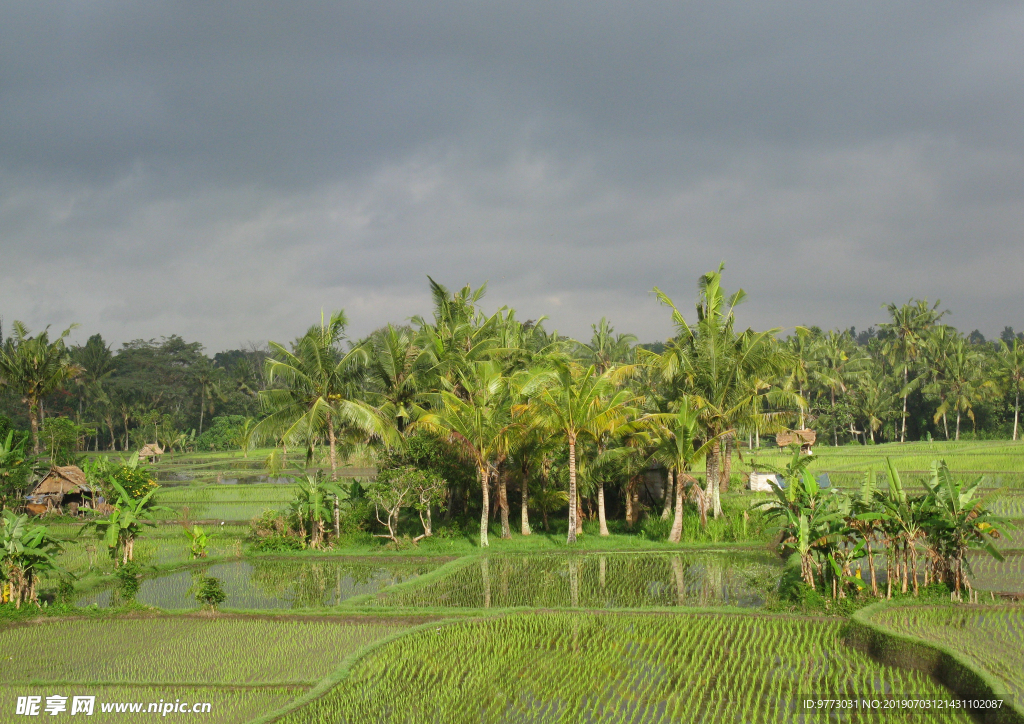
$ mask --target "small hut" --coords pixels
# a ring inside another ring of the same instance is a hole
[[[148,444],[138,451],[138,457],[140,462],[156,462],[163,453],[164,451],[156,444]]]
[[[62,512],[64,505],[68,506],[69,514],[76,515],[79,507],[88,507],[90,501],[85,496],[93,492],[82,470],[76,466],[53,466],[27,497],[29,511],[40,515],[54,510]]]
[[[793,444],[799,444],[801,453],[807,454],[811,454],[811,447],[816,441],[816,434],[814,430],[808,429],[782,431],[776,435],[776,441],[779,447],[787,447]]]
[[[773,485],[780,487],[784,487],[784,482],[781,476],[775,473],[752,471],[749,476],[749,490],[756,492],[773,492]]]

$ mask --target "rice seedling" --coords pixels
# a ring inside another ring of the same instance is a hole
[[[747,553],[717,554],[592,553],[588,554],[497,555],[472,558],[442,578],[425,583],[383,592],[367,604],[380,606],[502,608],[521,606],[540,607],[632,608],[717,605],[758,606],[762,603],[761,591],[752,583],[767,576],[777,578],[779,570],[778,560],[768,555]]]
[[[282,723],[335,722],[621,722],[969,722],[963,710],[883,709],[882,701],[902,699],[951,699],[951,695],[927,676],[878,664],[839,641],[840,622],[745,615],[657,614],[606,614],[561,612],[521,614],[428,628],[386,643],[356,662],[348,677],[323,697],[284,717]],[[807,699],[879,700],[880,707],[841,710],[803,708]]]
[[[873,620],[897,633],[906,634],[943,645],[962,654],[974,665],[989,672],[1001,680],[1016,698],[1018,704],[1024,704],[1024,606],[967,606],[889,608],[874,613]]]
[[[388,586],[414,578],[434,568],[434,563],[348,561],[344,558],[326,559],[310,559],[259,558],[204,566],[196,566],[143,580],[136,601],[166,609],[185,609],[199,607],[191,590],[197,577],[207,575],[220,579],[227,595],[224,607],[234,609],[260,609],[321,608],[334,606],[351,597],[376,592]],[[109,589],[84,595],[76,602],[81,606],[96,605],[109,606],[113,597]]]
[[[312,685],[335,668],[342,658],[366,645],[409,626],[378,619],[368,621],[264,620],[253,618],[209,618],[161,617],[145,619],[110,619],[100,620],[60,619],[29,626],[8,627],[0,630],[0,680],[8,684],[47,681],[115,684],[275,685]]]

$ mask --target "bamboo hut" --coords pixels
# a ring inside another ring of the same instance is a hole
[[[806,429],[779,432],[776,436],[776,441],[779,447],[787,447],[793,444],[799,444],[802,453],[807,454],[811,454],[811,447],[816,441],[816,434],[814,430]]]
[[[138,457],[140,462],[156,462],[163,453],[164,451],[156,444],[148,444],[138,451]]]
[[[33,513],[42,514],[54,511],[63,512],[64,506],[68,506],[69,514],[76,515],[79,507],[89,507],[91,501],[86,496],[91,495],[93,491],[81,469],[76,466],[54,466],[28,495],[26,508]]]

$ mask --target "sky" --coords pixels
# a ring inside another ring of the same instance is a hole
[[[742,326],[791,328],[797,324],[862,329],[886,320],[885,303],[940,298],[956,327],[995,336],[1007,325],[1024,328],[1024,5],[1018,2],[758,2],[425,0],[237,3],[0,1],[0,317],[38,329],[79,323],[75,341],[99,331],[109,343],[179,334],[214,351],[265,340],[290,341],[327,311],[345,309],[353,337],[431,310],[427,274],[450,288],[488,283],[484,309],[513,306],[522,320],[547,315],[549,328],[583,338],[600,317],[648,342],[671,334],[670,316],[651,291],[656,285],[691,315],[699,276],[725,262],[724,285],[750,295],[737,313]]]

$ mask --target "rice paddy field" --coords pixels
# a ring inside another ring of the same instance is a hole
[[[884,609],[873,615],[872,620],[897,633],[904,634],[952,648],[974,665],[992,674],[1003,683],[1019,705],[1024,705],[1024,606],[1004,606],[932,607],[921,606],[910,608]]]
[[[654,614],[535,613],[508,615],[427,628],[389,642],[360,658],[346,679],[326,695],[285,718],[281,722],[545,722],[968,722],[966,714],[951,711],[862,709],[845,711],[804,709],[806,699],[890,698],[945,699],[949,694],[924,675],[881,665],[841,644],[839,621],[710,614],[658,615]]]
[[[154,468],[161,483],[158,502],[172,509],[135,544],[144,573],[134,610],[114,608],[112,563],[93,535],[78,536],[80,525],[61,520],[49,525],[66,542],[60,564],[79,579],[75,615],[0,625],[0,723],[27,720],[14,714],[18,697],[40,696],[40,715],[51,721],[75,720],[69,712],[46,713],[47,697],[93,696],[97,706],[89,721],[123,722],[129,713],[102,710],[101,704],[206,702],[211,713],[199,715],[170,711],[159,719],[257,724],[334,724],[450,722],[534,722],[538,724],[694,722],[727,723],[970,722],[963,709],[901,708],[897,701],[955,702],[957,694],[923,672],[884,664],[845,643],[843,616],[809,616],[778,607],[778,589],[784,568],[761,535],[738,529],[676,548],[635,535],[601,539],[590,529],[572,553],[565,550],[563,533],[493,541],[490,551],[481,552],[467,539],[431,540],[414,551],[384,552],[366,541],[331,551],[255,555],[245,547],[249,518],[288,506],[295,490],[287,479],[268,479],[261,454],[208,453],[165,456]],[[1006,561],[970,554],[971,578],[982,604],[886,605],[871,615],[887,630],[953,649],[979,669],[999,679],[1019,700],[1024,694],[1024,607],[994,601],[1024,592],[1024,443],[963,442],[815,448],[814,471],[827,472],[838,486],[858,486],[865,470],[881,470],[888,455],[911,482],[940,457],[961,475],[985,475],[992,508],[1019,524],[999,542]],[[192,561],[183,529],[171,522],[188,517],[213,534],[207,561]],[[218,577],[227,596],[218,613],[196,610],[195,585],[201,575]],[[783,466],[789,457],[775,448],[744,455],[733,467],[739,478],[755,460]],[[879,701],[878,708],[807,709],[806,701],[830,700]],[[725,500],[728,510],[743,510],[758,497],[736,484]],[[373,471],[348,468],[346,475],[359,478]]]
[[[257,618],[205,618],[177,616],[130,619],[59,620],[0,628],[0,698],[3,702],[0,721],[19,721],[14,715],[17,697],[40,696],[44,705],[49,696],[67,696],[67,711],[47,716],[49,721],[70,717],[71,699],[76,696],[95,696],[94,721],[122,721],[126,713],[101,712],[100,703],[143,703],[143,710],[151,702],[202,702],[211,704],[206,720],[241,724],[287,704],[310,689],[350,653],[411,626],[409,622],[365,620],[265,620]],[[160,718],[171,721],[195,720],[195,715],[172,712]]]

